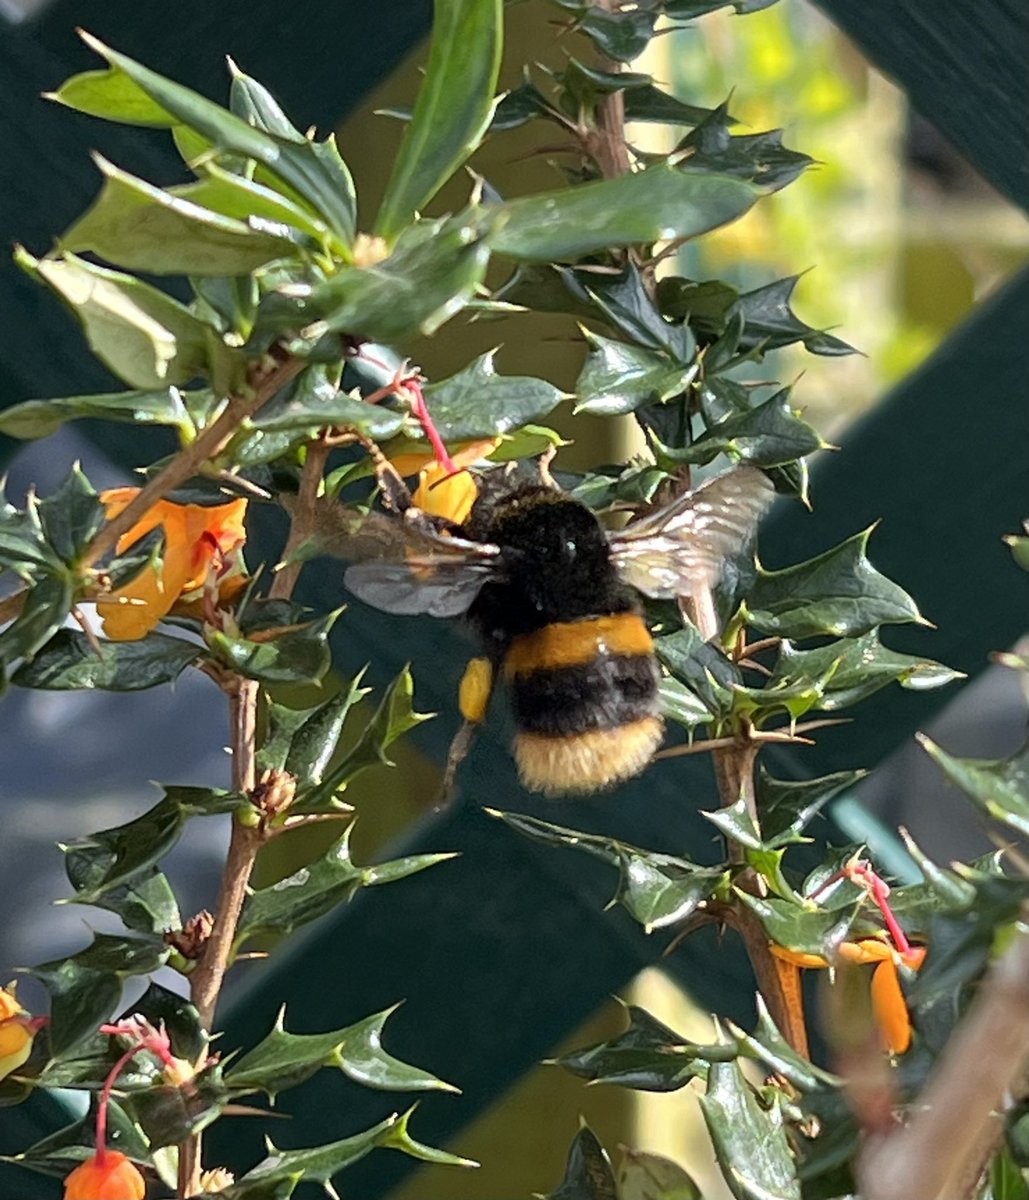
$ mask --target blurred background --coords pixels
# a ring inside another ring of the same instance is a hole
[[[793,307],[814,328],[830,328],[862,352],[849,358],[818,358],[798,349],[772,355],[766,370],[795,385],[793,400],[827,439],[846,442],[846,426],[872,410],[1026,261],[1026,215],[993,189],[819,8],[800,0],[786,0],[746,17],[719,11],[656,41],[637,68],[692,103],[713,107],[732,94],[732,110],[751,132],[782,127],[786,145],[812,155],[819,163],[739,222],[688,247],[679,266],[691,278],[723,278],[746,289],[801,272]],[[4,88],[19,96],[0,131],[11,147],[12,178],[0,227],[5,246],[18,239],[38,254],[86,203],[86,150],[109,136],[97,124],[56,112],[24,91],[27,79],[55,86],[71,71],[94,66],[73,37],[75,24],[220,99],[220,55],[227,51],[282,96],[299,121],[339,116],[339,143],[370,212],[387,177],[402,127],[372,110],[411,103],[417,87],[429,5],[401,3],[382,28],[351,3],[327,21],[316,57],[302,60],[292,7],[255,0],[250,9],[267,12],[257,45],[239,4],[188,24],[192,46],[151,0],[124,17],[113,4],[0,0],[0,59],[15,66]],[[206,679],[185,680],[176,689],[121,696],[11,691],[0,702],[0,871],[8,907],[0,938],[0,979],[18,966],[69,952],[85,940],[83,913],[50,905],[67,891],[56,843],[125,821],[156,800],[147,779],[221,786],[227,778],[223,700]],[[449,1147],[486,1164],[476,1174],[421,1167],[390,1193],[394,1200],[507,1200],[555,1184],[580,1112],[610,1147],[626,1142],[688,1163],[709,1200],[722,1200],[689,1088],[668,1097],[584,1087],[553,1066],[531,1072],[464,1129]],[[942,860],[990,848],[984,832],[916,751],[903,748],[833,814],[855,841],[870,837],[867,810],[910,827],[925,850]],[[573,325],[531,319],[453,327],[413,352],[429,377],[443,377],[489,346],[501,344],[500,370],[530,369],[570,388],[583,351]],[[79,338],[55,303],[4,268],[5,295],[21,315],[8,326],[19,352],[0,351],[1,405],[36,396],[104,390],[103,380],[85,377],[75,349],[55,351],[33,377],[23,365],[37,328],[55,345]],[[980,676],[930,728],[953,753],[1003,756],[1025,737],[1025,702],[1013,673],[994,668]],[[357,785],[358,858],[372,856],[422,816],[438,770],[431,756],[406,746],[389,780],[371,775]],[[117,447],[72,427],[46,444],[4,447],[14,502],[32,482],[45,494],[77,456],[97,487],[127,480]],[[555,187],[560,179],[545,146],[552,133],[531,125],[486,146],[478,168],[504,192]],[[506,86],[515,86],[526,59],[559,66],[575,47],[574,35],[559,34],[557,9],[534,1],[509,7]],[[192,827],[170,866],[186,912],[211,901],[222,849],[206,825]],[[639,975],[628,997],[686,1036],[711,1040],[707,1021],[659,967]],[[579,420],[563,466],[615,460],[634,445],[631,424]],[[611,1035],[624,1020],[613,1000],[565,1038],[569,1048]],[[119,164],[144,173],[152,134],[118,129]],[[262,65],[276,42],[283,48],[281,78]],[[656,148],[654,128],[631,128],[632,144]],[[156,182],[170,182],[168,162],[154,160]],[[282,874],[288,862],[265,863],[265,879]],[[437,202],[444,208],[461,202],[457,189]],[[297,862],[311,849],[298,843],[289,852]],[[880,865],[903,871],[902,857]]]

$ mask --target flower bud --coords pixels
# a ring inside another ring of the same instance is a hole
[[[82,1163],[65,1179],[64,1200],[144,1200],[146,1188],[145,1181],[140,1172],[126,1156],[118,1151],[109,1150],[101,1154],[96,1154]]]

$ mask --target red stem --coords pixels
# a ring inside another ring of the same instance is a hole
[[[105,1164],[106,1154],[106,1136],[108,1105],[117,1077],[127,1064],[144,1047],[141,1043],[126,1051],[116,1063],[107,1077],[99,1097],[96,1125],[96,1150],[95,1159],[98,1166],[102,1168]]]

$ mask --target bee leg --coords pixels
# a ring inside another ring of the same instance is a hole
[[[550,465],[556,456],[557,452],[557,447],[552,445],[538,458],[538,469],[541,482],[547,487],[556,490],[560,489],[550,470]]]
[[[405,513],[413,504],[411,492],[393,465],[385,456],[380,448],[373,440],[354,430],[354,437],[363,447],[371,459],[376,478],[382,493],[383,502],[388,509],[399,514]]]
[[[477,723],[465,720],[453,739],[449,748],[442,782],[433,805],[433,811],[438,812],[446,810],[450,805],[453,798],[457,771],[471,749],[479,728]]]
[[[478,656],[469,661],[459,686],[459,707],[464,720],[449,749],[441,789],[433,807],[438,811],[448,806],[452,795],[457,769],[472,747],[478,727],[485,717],[492,691],[494,676],[494,666],[490,659]]]

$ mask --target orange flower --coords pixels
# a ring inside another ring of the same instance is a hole
[[[4,1079],[24,1064],[30,1056],[35,1035],[46,1022],[46,1018],[32,1018],[19,1004],[14,994],[14,984],[5,989],[0,988],[0,1080]]]
[[[468,443],[452,455],[453,471],[437,461],[430,450],[400,454],[390,461],[399,474],[406,478],[418,472],[419,482],[413,496],[413,503],[422,511],[458,524],[464,524],[478,495],[477,483],[466,468],[487,457],[500,443],[499,437]]]
[[[162,563],[158,569],[145,568],[126,586],[96,601],[106,636],[113,640],[140,640],[169,613],[200,598],[209,581],[216,583],[218,602],[225,604],[244,586],[246,574],[241,551],[246,536],[244,525],[247,500],[237,499],[217,506],[205,506],[158,501],[117,543],[119,554],[159,525],[164,528],[165,542]],[[128,487],[109,490],[100,495],[109,520],[118,515],[138,493],[138,488]]]
[[[146,1188],[145,1180],[139,1171],[125,1155],[117,1151],[107,1150],[86,1160],[65,1179],[64,1200],[144,1200]]]
[[[903,1054],[910,1046],[912,1032],[910,1018],[900,981],[899,968],[902,964],[916,971],[922,966],[926,953],[926,947],[911,947],[902,954],[884,941],[874,938],[840,943],[837,953],[841,960],[861,964],[876,964],[871,983],[871,997],[873,1010],[884,1049],[895,1055]],[[774,956],[803,968],[827,968],[832,964],[822,956],[795,951],[773,944],[769,948]]]

